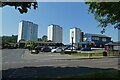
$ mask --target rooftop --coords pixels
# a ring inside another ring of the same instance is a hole
[[[97,34],[85,33],[85,35],[89,35],[102,37],[106,37],[110,38],[112,37],[105,36],[107,35]]]
[[[81,32],[81,29],[77,27],[72,27],[69,29],[79,29]]]
[[[63,28],[58,25],[54,24],[51,24],[47,26],[49,26],[54,25],[52,26],[56,26],[61,28]]]
[[[26,22],[31,23],[37,25],[39,25],[30,21],[22,20],[19,22]]]

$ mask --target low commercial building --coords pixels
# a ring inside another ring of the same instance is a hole
[[[83,47],[88,47],[86,46],[94,47],[98,47],[103,48],[105,44],[112,42],[111,39],[112,38],[105,35],[99,34],[94,34],[86,33],[84,36],[84,41],[83,42],[75,43],[81,45]]]

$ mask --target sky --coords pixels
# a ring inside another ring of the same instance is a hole
[[[0,24],[2,31],[2,37],[3,35],[6,36],[17,35],[18,33],[18,25],[21,20],[31,21],[32,22],[38,24],[38,37],[42,37],[43,35],[47,35],[47,29],[49,24],[55,24],[60,25],[63,29],[63,43],[69,43],[69,29],[73,27],[75,27],[80,28],[83,32],[88,33],[100,34],[100,30],[101,32],[102,28],[96,26],[100,23],[94,19],[94,15],[90,13],[88,15],[88,7],[90,7],[83,2],[40,2],[39,1],[37,10],[35,10],[32,8],[27,12],[29,13],[24,14],[20,14],[18,10],[14,10],[16,9],[13,7],[6,6],[2,8],[0,8],[0,13],[3,13],[1,14],[0,15]],[[117,41],[118,39],[118,31],[112,27],[111,26],[107,28],[106,31],[105,35],[112,37],[112,40]]]

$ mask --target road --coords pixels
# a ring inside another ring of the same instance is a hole
[[[6,49],[2,50],[2,60],[3,64],[5,62],[11,63],[9,62],[15,61],[16,61],[16,62],[21,60],[21,56],[25,53],[25,49]]]
[[[118,69],[118,58],[101,57],[101,58],[94,59],[90,59],[86,57],[81,57],[69,56],[61,55],[58,53],[48,53],[30,54],[31,53],[27,50],[23,49],[18,49],[14,50],[8,49],[10,50],[3,50],[2,53],[2,62],[3,78],[8,78],[21,77],[25,78],[23,77],[49,77],[62,76],[72,74],[80,74],[85,73],[98,71],[105,70],[109,70]]]

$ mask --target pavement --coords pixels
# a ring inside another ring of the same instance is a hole
[[[68,75],[82,74],[91,72],[102,71],[107,70],[105,71],[114,70],[118,70],[118,58],[114,57],[103,57],[101,56],[100,58],[96,57],[97,58],[82,57],[67,55],[62,55],[59,53],[42,53],[42,52],[38,54],[31,54],[28,50],[24,49],[12,49],[7,50],[3,50],[2,53],[2,68],[3,76],[2,74],[3,79],[14,78],[22,78],[39,77],[58,77]]]

